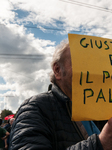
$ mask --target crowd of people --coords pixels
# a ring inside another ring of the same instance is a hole
[[[6,124],[2,126],[3,122],[2,118],[0,118],[0,150],[8,150],[9,146],[10,138],[10,134],[13,122],[14,122],[15,118],[12,118],[8,120]]]

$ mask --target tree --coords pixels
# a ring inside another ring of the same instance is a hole
[[[4,120],[5,117],[14,113],[10,110],[5,109],[3,110],[2,110],[1,114],[1,118]]]

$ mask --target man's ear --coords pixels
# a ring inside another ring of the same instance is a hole
[[[58,63],[54,63],[53,67],[53,71],[56,79],[59,80],[61,79],[61,69],[59,64]]]

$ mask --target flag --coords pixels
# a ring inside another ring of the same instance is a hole
[[[7,116],[3,119],[5,120],[8,120],[14,117],[14,114],[12,114]]]

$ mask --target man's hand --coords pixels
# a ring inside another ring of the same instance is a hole
[[[112,150],[112,118],[110,118],[103,128],[99,136],[99,138],[104,149],[105,150]]]
[[[8,149],[8,145],[6,143],[5,145],[5,149],[7,150]]]
[[[5,136],[1,138],[3,140],[7,137]]]
[[[6,132],[6,136],[5,136],[0,139],[4,140],[11,134],[8,132]]]

